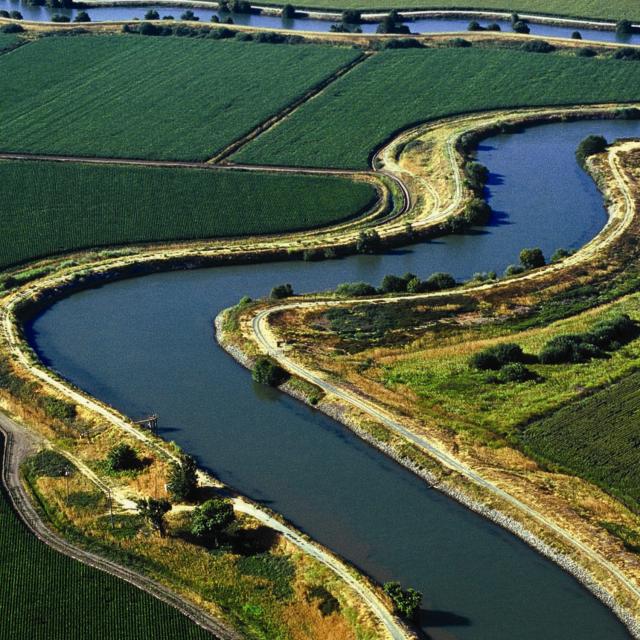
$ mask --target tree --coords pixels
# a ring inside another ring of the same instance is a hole
[[[51,21],[53,22],[62,23],[67,23],[71,21],[69,17],[65,15],[57,14],[56,14],[51,17]]]
[[[180,457],[179,462],[172,462],[169,469],[169,473],[167,483],[167,489],[172,499],[178,502],[192,499],[198,486],[197,473],[197,468],[195,459],[191,456],[185,454]]]
[[[521,251],[519,255],[520,261],[522,265],[525,269],[530,269],[544,266],[546,262],[542,250],[539,248],[526,248]]]
[[[378,24],[377,33],[382,34],[409,34],[410,30],[408,26],[401,24],[400,16],[396,10],[392,10],[389,14],[384,17],[382,21]]]
[[[78,23],[91,22],[91,19],[89,15],[86,11],[81,11],[74,17],[74,22]]]
[[[391,599],[397,612],[405,618],[409,620],[415,619],[419,611],[422,600],[423,594],[412,588],[403,589],[399,582],[392,581],[384,583],[383,587],[384,591]]]
[[[579,164],[583,167],[585,167],[586,161],[587,158],[592,155],[603,152],[607,148],[608,144],[607,140],[602,136],[598,135],[589,135],[580,143],[576,152],[576,158]]]
[[[255,382],[269,386],[276,387],[283,383],[287,378],[287,372],[274,361],[270,357],[262,356],[257,358],[252,371],[252,377]]]
[[[529,34],[530,33],[530,29],[526,22],[519,20],[512,24],[512,28],[515,33],[525,34]]]
[[[138,468],[140,463],[137,453],[128,443],[120,443],[116,445],[108,452],[106,460],[108,468],[112,471],[119,471],[132,470]]]
[[[617,22],[616,27],[616,35],[623,37],[630,35],[633,31],[633,24],[628,20],[624,19]]]
[[[361,12],[357,10],[350,9],[343,11],[342,16],[342,22],[345,24],[359,24],[361,21]]]
[[[231,500],[219,498],[214,498],[207,501],[195,509],[192,516],[191,525],[191,533],[197,538],[204,542],[211,543],[217,548],[219,537],[235,520],[235,514]]]
[[[481,26],[478,21],[472,20],[474,21],[469,22],[467,29],[469,31],[474,32],[478,31],[482,31],[485,30]]]
[[[145,13],[144,18],[146,20],[158,20],[160,16],[159,15],[158,11],[151,9]]]
[[[554,253],[551,258],[551,262],[557,262],[562,260],[573,255],[574,251],[562,248],[558,248]]]
[[[296,11],[294,6],[290,4],[286,4],[283,6],[282,13],[282,17],[285,19],[294,19],[296,14]]]
[[[356,297],[376,295],[377,291],[372,285],[364,282],[354,282],[352,283],[344,283],[337,286],[335,291],[336,295],[342,297]]]
[[[379,233],[373,229],[368,231],[360,231],[356,244],[356,251],[359,253],[376,253],[382,248],[382,242]]]
[[[571,38],[577,40],[582,40],[582,34],[578,31],[573,31],[571,35]]]
[[[147,498],[138,500],[136,502],[139,514],[147,520],[154,530],[158,531],[159,535],[163,538],[166,534],[166,528],[165,515],[170,511],[172,507],[169,501],[162,499]]]
[[[198,21],[199,17],[195,16],[194,12],[191,10],[187,10],[181,14],[180,19],[186,21]]]
[[[281,284],[283,285],[278,285],[272,288],[270,295],[270,299],[282,299],[295,295],[291,284]]]
[[[20,11],[14,10],[13,9],[10,13],[10,15],[11,19],[18,20],[22,20],[23,18],[23,16]]]
[[[15,33],[19,33],[24,32],[24,28],[20,25],[18,24],[12,23],[6,25],[2,27],[1,31],[4,33],[8,33],[10,34]]]

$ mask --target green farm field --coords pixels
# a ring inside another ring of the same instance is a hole
[[[640,476],[637,472],[640,466],[640,372],[634,372],[620,382],[580,402],[575,403],[528,427],[523,434],[523,442],[533,454],[558,465],[572,473],[581,476],[605,489],[637,511],[640,507]]]
[[[329,176],[309,176],[214,170],[28,161],[0,161],[0,182],[5,192],[13,194],[0,212],[0,225],[3,230],[0,246],[0,268],[39,257],[88,247],[144,242],[272,233],[323,226],[361,213],[377,200],[377,191],[370,184]]]
[[[358,55],[354,50],[322,46],[286,46],[205,39],[140,37],[115,35],[40,39],[0,58],[0,150],[69,155],[187,160],[205,160],[276,113]]]
[[[616,0],[612,2],[604,2],[597,0],[303,0],[299,7],[330,9],[339,9],[352,8],[365,10],[404,9],[472,9],[477,10],[486,9],[507,12],[517,11],[528,13],[610,20],[631,19],[640,21],[640,6],[636,0]],[[280,4],[276,2],[267,2],[266,4]]]
[[[0,491],[0,576],[3,586],[0,604],[0,637],[13,640],[84,640],[88,638],[116,638],[120,640],[169,640],[177,637],[186,640],[211,640],[211,636],[174,609],[119,579],[89,567],[56,552],[35,538],[18,519],[10,507],[4,491]],[[0,450],[5,443],[0,439]]]
[[[260,136],[233,157],[240,162],[280,165],[365,168],[371,152],[396,132],[411,125],[450,115],[500,108],[634,101],[640,99],[640,63],[607,59],[587,59],[568,54],[537,54],[511,50],[468,48],[418,49],[378,53],[335,82],[318,97],[305,104],[277,126]]]
[[[15,34],[10,34],[0,33],[0,54],[9,51],[17,46],[22,40]]]

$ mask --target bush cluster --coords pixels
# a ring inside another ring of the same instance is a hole
[[[483,350],[473,355],[470,361],[470,367],[483,371],[492,370],[497,371],[506,365],[516,363],[523,363],[526,358],[522,349],[518,344],[512,343],[503,343]]]
[[[616,350],[636,337],[637,333],[637,325],[627,314],[619,314],[596,324],[590,331],[585,333],[560,335],[548,341],[540,352],[539,359],[542,364],[582,363],[598,357],[602,357],[605,351],[612,351]]]
[[[62,477],[66,475],[70,475],[75,472],[75,468],[72,464],[66,457],[59,453],[50,449],[44,449],[30,458],[27,465],[30,473],[35,476],[54,477]]]
[[[293,296],[294,292],[291,284],[286,284],[277,285],[273,287],[270,293],[270,298],[275,300],[280,299],[284,299]]]

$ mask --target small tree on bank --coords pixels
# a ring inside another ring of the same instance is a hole
[[[158,532],[161,537],[165,537],[166,533],[166,525],[165,516],[171,509],[171,503],[164,499],[159,500],[152,498],[137,500],[136,503],[138,509],[138,513],[148,521],[152,528]]]
[[[385,592],[391,599],[397,612],[403,617],[408,620],[415,620],[419,611],[423,596],[420,592],[412,588],[403,589],[399,582],[391,581],[384,584],[383,588]]]
[[[603,136],[597,135],[589,135],[581,142],[576,151],[576,158],[581,167],[585,168],[587,158],[592,155],[603,152],[607,148],[608,144],[607,140]]]
[[[181,456],[180,461],[171,463],[168,476],[167,485],[167,489],[172,499],[178,502],[188,500],[193,498],[198,485],[197,476],[197,468],[195,459],[187,454]]]
[[[140,460],[134,448],[130,445],[126,443],[121,443],[116,445],[108,452],[106,460],[107,465],[110,470],[115,472],[133,470],[140,466]]]
[[[257,358],[252,371],[252,377],[255,382],[269,386],[276,387],[283,383],[287,379],[288,375],[286,371],[270,358],[265,356]]]
[[[208,544],[212,544],[217,547],[219,543],[219,537],[235,520],[235,515],[231,501],[226,499],[219,498],[215,498],[207,501],[195,509],[192,517],[191,526],[191,533],[197,538]]]

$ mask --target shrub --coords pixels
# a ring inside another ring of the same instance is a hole
[[[635,338],[637,334],[637,324],[626,314],[619,314],[596,324],[585,336],[585,340],[599,348],[604,349],[615,349]]]
[[[66,23],[70,22],[70,18],[68,16],[57,14],[56,14],[51,17],[51,22],[62,23]]]
[[[532,380],[537,378],[536,374],[521,363],[517,362],[507,364],[501,367],[498,372],[493,378],[493,381],[500,384],[513,383],[521,383]]]
[[[551,258],[551,262],[557,262],[562,260],[573,255],[574,251],[573,250],[569,250],[562,248],[558,248],[554,253]]]
[[[585,166],[586,160],[589,156],[602,152],[607,149],[608,144],[607,140],[602,136],[598,135],[589,135],[580,143],[576,152],[576,158],[579,164],[583,167]]]
[[[571,35],[571,38],[577,40],[582,40],[582,36],[580,32],[578,31],[573,31]]]
[[[32,456],[28,461],[28,467],[30,472],[35,476],[56,477],[61,477],[71,474],[75,472],[75,468],[72,464],[66,457],[59,453],[50,449],[45,449]]]
[[[481,191],[488,180],[489,176],[489,171],[487,167],[476,161],[466,163],[465,168],[465,174],[468,182],[472,189],[478,192]]]
[[[74,420],[77,412],[76,405],[65,400],[53,397],[46,397],[41,401],[41,405],[46,415],[51,418],[65,422]]]
[[[235,35],[235,40],[242,41],[252,41],[253,37],[251,33],[239,31]]]
[[[407,281],[400,277],[393,275],[385,275],[382,281],[381,288],[382,293],[395,293],[406,292],[407,288]]]
[[[523,51],[537,53],[549,53],[555,51],[555,47],[549,43],[545,41],[541,40],[535,40],[524,43],[520,46]]]
[[[272,289],[269,297],[272,299],[284,299],[290,297],[294,295],[293,289],[291,284],[282,284],[274,287]]]
[[[494,22],[487,25],[486,30],[488,31],[497,32],[501,32],[502,30],[501,25],[498,23]]]
[[[593,345],[584,341],[583,336],[576,334],[568,334],[554,337],[546,343],[540,353],[539,360],[543,364],[583,363],[595,357],[602,355],[601,351]]]
[[[89,15],[86,11],[81,11],[74,17],[74,22],[78,23],[91,22],[91,19]]]
[[[480,198],[473,198],[465,207],[462,216],[464,223],[469,226],[481,226],[485,225],[489,222],[491,215],[491,208],[486,201]]]
[[[181,14],[180,19],[186,21],[199,21],[199,17],[195,16],[194,12],[191,10],[187,10]]]
[[[274,361],[270,358],[266,356],[261,356],[257,358],[252,371],[252,377],[255,382],[272,387],[276,387],[283,383],[288,377],[288,373]]]
[[[518,344],[512,343],[503,343],[483,350],[473,355],[468,364],[473,368],[480,370],[498,370],[507,364],[518,363],[523,363],[525,359],[525,355],[522,349]]]
[[[468,48],[472,46],[471,42],[462,38],[454,38],[447,41],[448,46],[455,48]]]
[[[576,55],[580,57],[584,57],[589,58],[594,57],[598,54],[597,53],[594,49],[587,47],[583,47],[576,50]]]
[[[343,297],[358,297],[375,295],[377,292],[376,288],[369,284],[364,282],[355,282],[351,283],[345,283],[338,285],[335,291],[336,295]]]
[[[520,261],[523,267],[527,269],[539,268],[545,265],[545,259],[542,250],[539,248],[526,248],[521,251],[519,255]]]
[[[504,275],[508,277],[514,276],[523,273],[526,269],[521,265],[513,264],[508,266],[505,270]]]
[[[618,50],[613,54],[614,59],[621,60],[631,60],[635,61],[640,60],[640,50],[630,47],[624,47]]]
[[[409,34],[410,30],[408,26],[401,24],[401,18],[396,10],[392,10],[389,14],[388,13],[378,25],[376,32],[380,34]]]
[[[439,291],[455,287],[457,283],[455,279],[450,274],[443,272],[436,272],[429,277],[426,281],[426,285],[430,291]]]
[[[1,31],[4,33],[11,34],[19,33],[24,32],[24,28],[21,25],[13,23],[12,24],[8,24],[2,27]]]
[[[384,43],[384,49],[403,49],[418,48],[422,48],[423,46],[421,42],[414,38],[403,38],[399,39],[393,39],[389,40]]]
[[[119,443],[110,449],[107,455],[106,461],[108,469],[115,472],[132,470],[137,469],[140,465],[140,460],[134,448],[130,445],[126,443]]]
[[[11,19],[18,20],[22,20],[23,16],[20,11],[15,10],[11,10],[13,11],[10,11],[9,16]]]
[[[160,28],[154,24],[145,22],[139,26],[138,33],[145,36],[157,36],[160,32]]]
[[[160,17],[158,11],[151,9],[145,13],[144,18],[146,20],[158,20]]]
[[[469,22],[467,29],[469,31],[474,32],[481,31],[485,30],[481,26],[478,21],[472,20],[474,21]]]
[[[318,607],[323,617],[325,617],[340,611],[340,602],[324,587],[320,585],[309,588],[306,594],[306,598],[307,602],[318,601]]]

